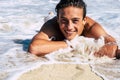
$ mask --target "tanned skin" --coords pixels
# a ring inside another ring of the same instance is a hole
[[[110,45],[106,44],[110,42],[113,43],[117,42],[116,41],[115,38],[114,38],[110,35],[103,29],[101,25],[92,19],[86,16],[87,17],[83,18],[83,10],[81,8],[71,7],[67,7],[59,10],[59,15],[48,21],[43,25],[41,29],[33,38],[28,50],[29,52],[38,56],[42,56],[59,49],[62,48],[66,48],[67,46],[66,41],[65,43],[64,39],[72,40],[76,35],[92,38],[98,39],[101,35],[102,36],[105,38],[105,43],[106,43],[97,53],[96,51],[94,55],[98,57],[101,57],[105,55],[111,58],[116,57],[116,50],[118,54],[117,54],[118,56],[120,51],[117,51],[118,48],[116,44],[112,44]],[[56,37],[51,40],[49,39],[54,36],[54,37]]]

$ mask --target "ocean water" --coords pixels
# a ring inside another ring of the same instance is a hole
[[[48,13],[52,11],[55,15],[56,14],[54,10],[55,6],[59,0],[0,0],[0,80],[16,80],[19,75],[28,70],[33,69],[41,65],[42,64],[52,63],[57,62],[57,63],[62,62],[73,63],[86,63],[90,64],[93,71],[100,76],[104,78],[104,80],[120,80],[120,61],[118,60],[111,59],[107,58],[101,58],[93,59],[87,55],[85,55],[85,57],[87,56],[87,59],[83,58],[84,54],[80,60],[78,57],[71,58],[71,54],[66,58],[62,57],[62,61],[58,60],[52,60],[53,56],[54,55],[48,55],[44,57],[37,57],[34,55],[27,53],[27,49],[30,42],[32,38],[40,29],[44,22],[44,18],[48,15]],[[107,32],[116,38],[118,44],[120,49],[120,1],[120,0],[84,0],[87,4],[87,15],[95,20],[100,23]],[[60,50],[56,53],[64,52],[64,50]]]

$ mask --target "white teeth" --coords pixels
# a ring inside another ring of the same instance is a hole
[[[67,33],[73,33],[69,31],[68,31]]]
[[[72,31],[66,31],[66,33],[70,34],[74,32]]]

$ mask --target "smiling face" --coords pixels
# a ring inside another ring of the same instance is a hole
[[[63,8],[59,10],[58,17],[58,21],[61,32],[62,32],[66,39],[71,40],[72,39],[77,35],[81,35],[82,32],[84,28],[85,17],[83,20],[83,9],[81,8],[79,8],[71,6],[69,7]]]

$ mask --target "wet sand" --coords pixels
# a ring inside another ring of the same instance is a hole
[[[19,80],[103,80],[102,78],[93,72],[91,71],[91,67],[87,64],[43,64],[45,65],[41,65],[39,68],[32,70],[31,70],[21,75],[18,79]]]

